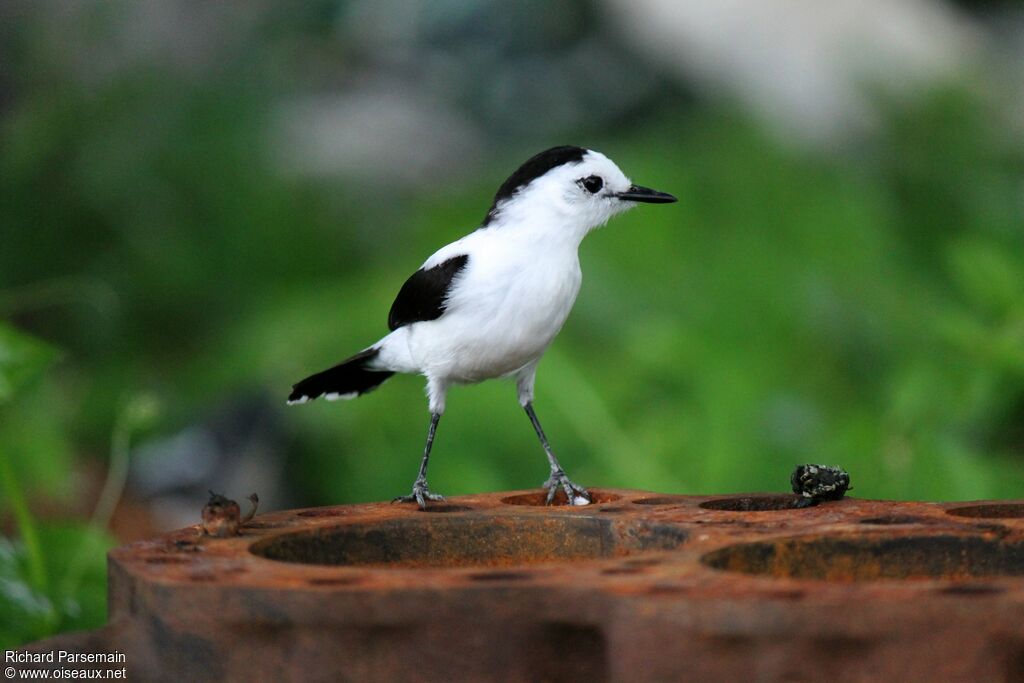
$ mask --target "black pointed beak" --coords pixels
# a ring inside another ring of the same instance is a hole
[[[672,203],[677,201],[676,197],[670,194],[658,191],[641,186],[633,185],[627,191],[616,194],[616,197],[622,200],[647,203]]]

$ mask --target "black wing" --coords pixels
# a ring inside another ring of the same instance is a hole
[[[437,319],[443,314],[446,308],[448,294],[454,278],[468,263],[468,255],[460,255],[449,259],[431,268],[418,270],[404,283],[391,308],[388,319],[388,326],[391,331],[412,323]]]

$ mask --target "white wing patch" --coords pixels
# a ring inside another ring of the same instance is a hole
[[[346,400],[350,400],[355,398],[358,396],[358,392],[349,392],[345,393],[333,392],[329,392],[324,395],[324,398],[329,401]]]

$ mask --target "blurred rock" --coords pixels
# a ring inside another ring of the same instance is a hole
[[[870,128],[874,117],[869,87],[883,88],[886,93],[905,96],[947,79],[977,58],[982,37],[980,30],[967,16],[939,0],[834,0],[824,3],[813,0],[714,0],[682,3],[671,0],[605,0],[611,15],[633,45],[686,81],[691,82],[712,95],[734,97],[757,111],[782,137],[823,144]]]
[[[482,145],[481,136],[473,123],[453,107],[401,84],[377,79],[364,87],[330,94],[301,97],[281,107],[275,145],[278,158],[285,171],[299,175],[349,175],[363,180],[418,186],[426,178],[449,174],[453,168],[478,156]]]

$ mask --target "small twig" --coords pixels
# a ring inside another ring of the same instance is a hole
[[[241,520],[241,524],[243,525],[252,520],[256,513],[259,505],[259,496],[254,491],[248,498],[252,506],[250,511]]]

